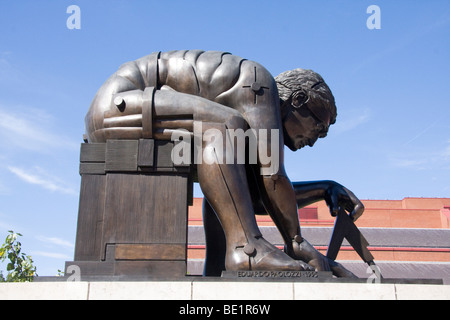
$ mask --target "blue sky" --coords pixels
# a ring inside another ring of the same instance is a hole
[[[313,148],[307,147],[295,153],[286,149],[286,167],[292,181],[333,179],[346,186],[362,199],[401,199],[405,197],[450,197],[450,4],[449,0],[411,1],[304,1],[296,0],[222,1],[94,1],[30,1],[0,1],[0,238],[4,238],[10,228],[23,234],[23,251],[32,255],[40,275],[53,275],[73,258],[77,216],[80,178],[78,172],[79,148],[84,130],[84,116],[98,88],[122,63],[156,51],[179,49],[195,49],[227,51],[263,64],[274,76],[286,70],[300,67],[314,70],[322,75],[334,93],[338,109],[337,123],[331,127],[327,138],[319,140]],[[369,30],[365,24],[370,15],[365,11],[373,3],[381,9],[381,29]],[[66,13],[67,6],[77,4],[81,11],[81,29],[67,29],[66,22],[70,15]]]

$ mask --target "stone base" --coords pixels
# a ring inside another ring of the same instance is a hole
[[[133,282],[127,281],[109,282],[88,281],[69,282],[65,281],[53,282],[11,283],[0,283],[0,300],[14,299],[29,300],[39,299],[54,300],[132,300],[140,299],[149,300],[175,300],[186,300],[185,305],[191,300],[225,300],[223,304],[232,305],[233,301],[244,300],[254,300],[258,304],[271,304],[270,300],[420,300],[450,300],[450,285],[398,284],[386,284],[313,282],[239,281],[219,281],[212,279],[195,279],[180,281],[145,281]],[[286,305],[291,308],[298,310],[298,303]],[[173,308],[168,308],[164,312],[179,312]],[[207,301],[202,305],[208,305]]]

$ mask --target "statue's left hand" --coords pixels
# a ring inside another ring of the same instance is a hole
[[[364,206],[360,200],[349,190],[343,186],[335,182],[332,182],[326,191],[325,198],[326,203],[330,209],[332,216],[337,216],[340,207],[342,207],[349,212],[350,212],[349,216],[355,221],[363,214],[364,210]]]

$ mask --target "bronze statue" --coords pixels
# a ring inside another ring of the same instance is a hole
[[[221,270],[306,270],[331,271],[337,276],[354,276],[339,264],[318,252],[301,234],[297,208],[322,200],[327,202],[332,215],[336,215],[342,206],[354,221],[365,211],[363,205],[351,191],[333,181],[297,182],[291,183],[285,171],[283,163],[283,148],[284,144],[294,151],[308,145],[313,146],[317,139],[325,137],[329,127],[336,120],[336,109],[333,95],[321,76],[309,70],[298,69],[285,72],[274,78],[261,64],[224,52],[193,50],[182,51],[157,52],[123,65],[102,86],[95,97],[86,118],[86,133],[88,142],[104,142],[108,139],[136,139],[147,138],[170,140],[176,132],[193,132],[196,124],[202,123],[204,128],[215,129],[219,131],[252,129],[256,132],[258,160],[254,163],[230,163],[224,160],[226,154],[214,147],[212,140],[202,140],[203,156],[219,161],[195,163],[199,182],[205,197],[203,212],[207,247],[205,275],[220,275]],[[285,241],[284,253],[263,238],[256,223],[255,214],[270,214]],[[276,166],[261,159],[268,155],[268,149],[275,158]],[[259,134],[258,130],[272,130],[270,135]]]

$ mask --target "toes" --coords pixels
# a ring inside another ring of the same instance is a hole
[[[332,272],[334,276],[344,278],[359,278],[355,275],[350,271],[345,268],[340,264],[333,260],[329,259],[328,260],[329,264]]]
[[[324,259],[313,259],[308,262],[308,263],[315,268],[316,271],[331,271],[328,262]]]
[[[299,266],[300,271],[315,271],[315,268],[312,266],[311,265],[299,260],[297,260],[297,263]]]

